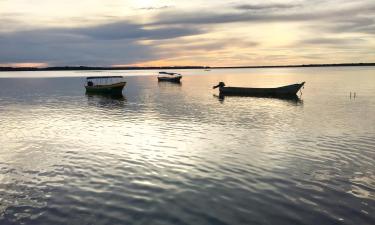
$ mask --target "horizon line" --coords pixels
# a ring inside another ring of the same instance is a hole
[[[105,70],[123,70],[154,69],[227,69],[234,68],[232,69],[241,68],[273,68],[308,67],[319,67],[352,66],[375,66],[375,61],[370,63],[339,63],[317,64],[302,64],[280,65],[269,65],[251,66],[247,65],[239,66],[196,66],[198,65],[192,66],[130,66],[81,66],[83,65],[77,66],[59,66],[37,67],[22,67],[4,66],[0,66],[0,71],[33,71],[56,70],[92,70],[96,69]]]

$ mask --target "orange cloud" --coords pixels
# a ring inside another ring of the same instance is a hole
[[[48,67],[48,64],[46,63],[30,63],[27,62],[23,63],[14,63],[4,64],[0,64],[1,67],[37,67],[39,68],[44,67]]]

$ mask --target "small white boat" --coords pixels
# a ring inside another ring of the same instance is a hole
[[[87,81],[85,86],[87,94],[88,93],[96,93],[111,94],[115,94],[122,93],[123,88],[125,87],[126,83],[124,80],[124,77],[120,76],[99,76],[95,77],[86,77]]]
[[[169,82],[180,83],[180,81],[182,77],[182,75],[178,73],[161,72],[159,72],[158,79],[159,82],[165,81]]]

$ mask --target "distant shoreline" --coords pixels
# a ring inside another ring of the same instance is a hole
[[[213,69],[233,69],[256,68],[288,68],[311,67],[344,67],[367,66],[375,66],[375,63],[342,63],[340,64],[314,64],[292,65],[286,65],[264,66],[230,66],[220,67],[198,66],[176,66],[154,67],[130,67],[132,66],[126,67],[102,67],[80,66],[74,66],[52,67],[39,68],[35,67],[0,67],[0,72],[23,71],[74,71],[97,70],[158,70],[181,69],[202,69],[206,70]]]

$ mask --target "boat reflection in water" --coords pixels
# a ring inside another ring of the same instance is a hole
[[[95,106],[107,108],[122,108],[124,107],[127,100],[125,96],[121,93],[103,94],[105,93],[86,93],[86,95],[88,99],[88,105],[93,106]]]
[[[278,100],[293,103],[296,105],[301,105],[303,104],[303,100],[299,97],[297,95],[291,96],[258,96],[240,95],[230,95],[220,94],[218,95],[214,94],[213,96],[216,98],[218,98],[220,102],[224,102],[225,99],[229,97],[230,98],[243,98],[247,97],[257,99],[261,99]]]
[[[158,82],[158,86],[163,88],[165,87],[167,88],[172,87],[170,88],[181,87],[182,85],[182,83],[180,82]]]

